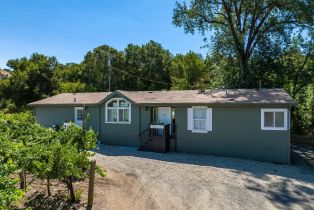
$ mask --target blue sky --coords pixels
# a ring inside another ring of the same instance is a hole
[[[51,56],[56,56],[60,62],[64,63],[69,62],[80,62],[83,58],[86,52],[102,44],[106,44],[123,51],[128,43],[139,44],[144,44],[151,40],[157,41],[162,44],[164,48],[169,49],[173,54],[180,53],[185,53],[191,50],[199,53],[206,54],[207,49],[201,48],[204,44],[200,35],[186,35],[182,28],[177,28],[172,25],[172,12],[176,0],[61,0],[1,0],[0,5],[0,25],[1,29],[0,36],[0,67],[5,67],[6,62],[11,59],[29,56],[34,52],[38,52]]]

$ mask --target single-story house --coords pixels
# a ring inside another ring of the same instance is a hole
[[[11,72],[10,74],[11,71],[3,69],[0,69],[0,80],[11,77]]]
[[[82,125],[85,117],[89,114],[88,126],[98,132],[100,141],[106,144],[138,147],[143,150],[147,150],[163,152],[170,151],[227,156],[253,159],[257,160],[281,163],[290,163],[290,109],[297,103],[282,89],[215,89],[211,90],[154,91],[123,91],[119,90],[111,92],[73,93],[64,93],[28,104],[33,107],[34,113],[39,123],[45,126],[61,125],[65,122],[72,121],[78,125]]]

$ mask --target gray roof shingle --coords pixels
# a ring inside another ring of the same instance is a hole
[[[259,89],[261,90],[253,89],[214,89],[205,91],[195,90],[190,90],[168,91],[118,91],[127,97],[131,100],[138,104],[194,104],[232,104],[236,103],[241,104],[296,104],[296,103],[287,92],[282,89]]]
[[[49,105],[93,105],[97,104],[110,94],[110,92],[91,92],[89,93],[64,93],[53,96],[28,104],[28,105],[32,106]]]
[[[112,93],[119,93],[125,96],[135,103],[138,104],[211,104],[286,104],[295,105],[296,103],[287,92],[282,89],[262,89],[258,90],[254,89],[213,89],[204,91],[196,90],[152,91],[125,91],[119,90]],[[90,93],[65,93],[54,96],[28,104],[32,106],[45,105],[94,105],[102,102],[106,98],[110,97],[111,92],[94,92]]]

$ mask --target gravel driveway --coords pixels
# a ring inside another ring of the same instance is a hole
[[[94,157],[99,165],[105,168],[108,172],[105,186],[97,186],[95,194],[98,198],[95,202],[94,209],[191,209],[283,209],[314,209],[314,171],[304,166],[297,166],[266,163],[248,160],[211,156],[176,153],[163,154],[137,151],[136,148],[101,145],[98,152]]]

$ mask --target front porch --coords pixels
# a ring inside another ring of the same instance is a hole
[[[148,128],[139,134],[140,144],[139,150],[149,151],[156,152],[160,152],[164,153],[170,151],[176,151],[176,128],[175,124],[158,125],[150,124]]]
[[[146,109],[149,109],[150,115],[150,122],[145,130],[139,134],[140,144],[139,149],[148,151],[161,152],[176,151],[176,136],[175,113],[175,109],[172,107],[146,107]]]

